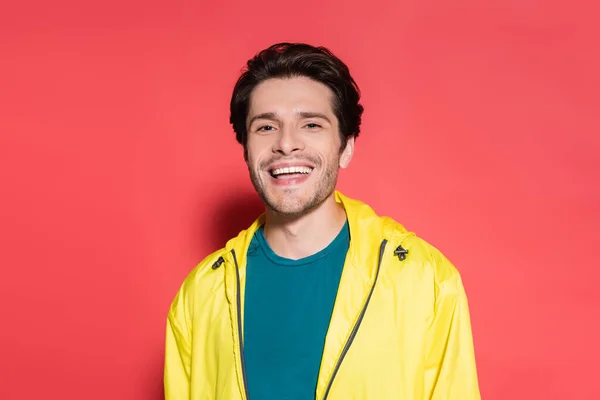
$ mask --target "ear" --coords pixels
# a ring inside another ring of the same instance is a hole
[[[344,149],[341,153],[339,161],[339,166],[342,168],[346,168],[349,164],[352,158],[354,152],[355,138],[356,137],[352,136],[347,139],[347,141],[346,145]]]

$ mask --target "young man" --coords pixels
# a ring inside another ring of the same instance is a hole
[[[168,312],[164,384],[166,400],[201,399],[301,400],[402,399],[474,400],[480,398],[467,300],[459,273],[440,252],[390,218],[378,216],[368,205],[347,197],[335,189],[339,168],[346,168],[352,157],[363,109],[359,102],[359,90],[345,65],[327,50],[303,44],[282,43],[269,47],[251,59],[235,87],[231,101],[231,120],[237,139],[242,145],[251,180],[265,206],[265,213],[221,249],[205,258],[186,278]]]

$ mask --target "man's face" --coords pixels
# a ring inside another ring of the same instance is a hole
[[[325,85],[305,77],[296,77],[287,79],[270,79],[259,84],[254,90],[251,96],[247,124],[247,153],[246,160],[253,185],[268,208],[285,215],[299,216],[319,205],[329,197],[335,189],[339,167],[347,167],[353,152],[354,140],[350,138],[344,150],[340,153],[341,140],[339,135],[338,122],[332,107],[334,93]]]

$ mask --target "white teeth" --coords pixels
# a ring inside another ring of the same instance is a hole
[[[285,174],[298,173],[309,174],[312,170],[313,169],[309,167],[305,167],[300,166],[296,167],[293,167],[279,168],[272,171],[272,175],[276,176],[278,175]]]

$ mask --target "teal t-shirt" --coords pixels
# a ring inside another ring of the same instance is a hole
[[[249,398],[253,400],[303,400],[314,399],[318,375],[324,343],[350,239],[347,221],[339,234],[325,249],[315,254],[299,260],[286,259],[275,254],[266,241],[262,227],[257,231],[248,249],[244,320],[244,352]]]

